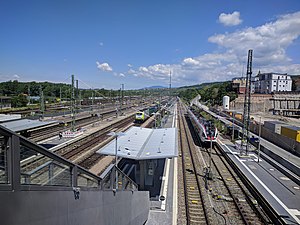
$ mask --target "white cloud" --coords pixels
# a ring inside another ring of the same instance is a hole
[[[300,12],[280,16],[275,21],[256,27],[251,27],[235,31],[231,33],[217,34],[208,38],[208,41],[217,45],[218,49],[216,52],[202,55],[195,57],[187,57],[177,64],[158,64],[146,66],[141,66],[137,69],[129,68],[127,74],[137,77],[142,77],[160,81],[165,84],[168,84],[170,71],[172,71],[172,81],[173,85],[181,86],[199,83],[230,80],[234,77],[245,75],[246,73],[247,54],[249,49],[253,49],[253,75],[257,74],[259,70],[262,72],[275,72],[293,74],[300,74],[300,64],[294,64],[287,54],[286,51],[300,35]]]
[[[148,72],[149,70],[145,67],[140,67],[139,70],[141,72]]]
[[[273,64],[276,65],[279,63],[281,64],[290,62],[291,59],[286,55],[286,51],[287,47],[291,45],[300,35],[300,12],[296,12],[298,13],[288,14],[280,17],[274,22],[268,23],[258,27],[254,28],[251,27],[231,33],[227,34],[218,34],[213,36],[208,39],[210,42],[215,43],[240,57],[242,57],[246,53],[248,49],[253,49],[254,53],[253,54],[257,65]]]
[[[125,74],[123,73],[119,73],[120,78],[121,77],[125,77]]]
[[[127,65],[130,69],[132,66],[131,64],[127,64]]]
[[[15,74],[13,76],[14,79],[19,79],[21,77],[19,75]]]
[[[110,72],[114,70],[112,68],[108,63],[104,63],[100,64],[100,62],[96,61],[97,67],[99,69],[103,71],[105,71]]]
[[[235,12],[231,13],[233,14],[229,14],[221,13],[219,16],[219,22],[225,25],[226,26],[233,26],[238,25],[242,23],[242,20],[240,18],[240,12],[235,11]]]
[[[199,62],[192,58],[187,58],[183,60],[183,64],[188,66],[188,65],[192,66],[200,64],[199,63]]]

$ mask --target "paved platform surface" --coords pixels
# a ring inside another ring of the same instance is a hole
[[[256,154],[250,152],[249,157],[245,158],[239,156],[240,152],[237,150],[232,142],[221,137],[219,137],[219,143],[221,146],[244,173],[265,197],[280,214],[281,215],[289,217],[289,221],[294,221],[295,224],[300,224],[300,187],[294,182],[264,160],[260,159],[259,163],[258,163]]]
[[[275,154],[288,161],[300,168],[300,159],[298,156],[294,155],[286,150],[279,147],[267,140],[263,138],[261,138],[261,145],[268,149]],[[222,122],[228,125],[229,124],[233,124],[225,118],[218,115],[210,111],[206,111],[209,113],[220,120]],[[259,136],[251,132],[249,132],[250,136],[255,136],[253,137],[259,138]],[[236,125],[236,129],[239,129],[241,132],[241,128],[237,126]]]

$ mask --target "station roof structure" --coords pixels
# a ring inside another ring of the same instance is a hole
[[[57,123],[57,121],[42,121],[36,120],[23,119],[19,120],[2,123],[0,125],[3,126],[12,131],[17,132],[23,131],[36,128],[38,127],[45,126],[52,124]]]
[[[117,156],[136,160],[156,159],[163,158],[170,158],[178,156],[177,133],[177,128],[169,128],[155,129],[136,127],[132,127],[121,136],[118,136],[117,145]],[[115,155],[116,149],[116,137],[115,139],[96,152],[105,155]]]
[[[21,114],[14,114],[10,115],[9,113],[9,115],[5,114],[0,114],[0,123],[7,122],[9,121],[21,119]]]

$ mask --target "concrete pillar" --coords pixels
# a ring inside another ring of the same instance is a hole
[[[145,186],[145,180],[146,166],[146,162],[145,160],[141,160],[140,162],[139,160],[140,168],[140,190],[144,190]]]
[[[282,109],[282,102],[283,101],[279,100],[279,104],[280,104],[279,108]]]

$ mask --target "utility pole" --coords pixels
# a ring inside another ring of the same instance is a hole
[[[259,136],[258,151],[258,162],[257,160],[258,164],[260,159],[260,154],[261,140],[261,118],[260,116],[259,127]]]
[[[60,104],[62,101],[62,90],[60,86]]]
[[[94,92],[91,88],[92,94],[92,102],[91,111],[93,111],[94,99]]]
[[[250,116],[251,96],[251,85],[252,65],[252,58],[253,50],[250,49],[248,52],[247,72],[246,77],[246,86],[244,99],[244,103],[243,122],[243,138],[241,144],[242,149],[241,153],[242,153],[244,149],[243,148],[244,142],[246,145],[245,154],[248,155],[249,139],[249,134],[250,120]]]
[[[76,92],[75,97],[76,100],[75,101],[76,108],[76,112],[78,113],[78,98],[79,94],[78,87],[78,79],[76,79],[76,90],[75,94]]]
[[[171,71],[170,69],[170,74],[169,87],[169,97],[171,100]]]
[[[44,119],[45,105],[44,100],[44,96],[41,84],[40,87],[40,104],[41,118]]]
[[[72,120],[71,127],[71,131],[75,131],[75,92],[74,88],[75,90],[74,85],[74,75],[72,75],[72,79],[71,94],[71,114]]]
[[[234,120],[235,116],[234,118],[234,112],[232,112],[232,142],[234,139],[234,134],[235,130],[234,125]]]
[[[121,84],[121,102],[120,109],[122,114],[122,109],[123,103],[124,99],[123,101],[124,97],[124,84]]]
[[[81,108],[81,102],[82,90],[79,90],[79,104]]]
[[[30,99],[30,86],[28,86],[28,102],[29,106],[31,102]]]

